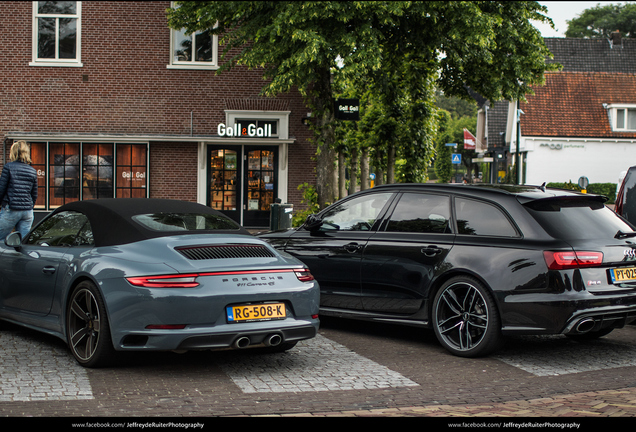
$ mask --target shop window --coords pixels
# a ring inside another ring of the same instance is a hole
[[[33,40],[33,60],[31,65],[54,66],[82,66],[80,61],[81,21],[81,2],[71,1],[35,1],[34,5]]]
[[[113,144],[91,144],[83,144],[82,159],[82,177],[83,199],[113,198]]]
[[[237,151],[226,149],[211,150],[210,165],[210,204],[211,208],[222,211],[233,211],[237,210],[237,174],[238,170]]]
[[[256,210],[261,211],[270,211],[270,206],[274,201],[274,182],[275,178],[274,165],[274,152],[267,150],[255,150],[249,152],[247,157],[248,163],[248,199],[247,210],[252,211]]]
[[[30,143],[32,166],[37,171],[38,185],[38,197],[34,207],[36,210],[41,209],[46,209],[46,177],[47,167],[46,152],[47,144],[45,143],[39,142],[37,143]]]
[[[142,198],[147,196],[147,149],[146,145],[138,144],[117,144],[117,187],[116,198]]]
[[[80,143],[51,143],[49,147],[49,202],[51,207],[57,207],[70,202],[79,200],[80,186],[80,159],[79,155]]]
[[[32,164],[38,174],[38,198],[35,206],[36,210],[52,209],[73,201],[117,197],[121,198],[136,197],[147,198],[147,144],[142,144],[34,142],[30,143]]]

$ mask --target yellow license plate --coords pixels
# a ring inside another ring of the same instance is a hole
[[[613,283],[617,283],[631,281],[636,281],[636,267],[631,267],[629,268],[616,268],[610,269],[610,273]]]
[[[227,314],[227,319],[229,323],[249,322],[275,320],[286,318],[286,309],[284,303],[265,303],[263,304],[256,304],[233,306],[229,306],[226,308]]]

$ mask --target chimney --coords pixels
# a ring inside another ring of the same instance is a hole
[[[612,32],[610,36],[611,45],[612,49],[614,46],[621,45],[622,48],[622,43],[620,31],[619,30],[615,30],[617,31]]]

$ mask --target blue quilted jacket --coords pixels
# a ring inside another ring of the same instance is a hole
[[[26,163],[16,161],[10,162],[4,165],[0,179],[0,202],[4,208],[8,203],[10,210],[32,210],[37,198],[37,174],[35,169]]]

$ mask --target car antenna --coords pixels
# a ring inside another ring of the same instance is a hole
[[[546,182],[542,182],[544,183],[540,186],[540,189],[544,192],[545,192],[546,186]]]

